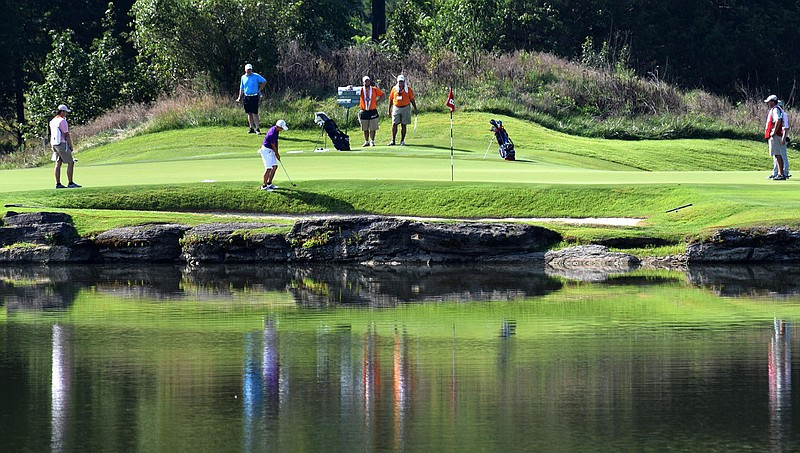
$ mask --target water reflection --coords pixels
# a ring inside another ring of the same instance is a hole
[[[71,359],[71,348],[70,333],[68,328],[59,324],[53,324],[52,329],[52,356],[51,379],[51,452],[69,451],[67,436],[69,425],[71,386],[71,380],[73,365]]]
[[[152,265],[145,267],[115,266],[95,266],[5,267],[0,270],[0,301],[9,312],[29,310],[64,310],[70,307],[81,290],[133,299],[172,300],[178,299],[209,300],[233,299],[244,293],[279,292],[290,294],[298,306],[311,308],[348,306],[392,307],[409,302],[455,302],[516,300],[549,294],[563,289],[565,280],[589,281],[617,286],[627,286],[692,285],[709,288],[722,296],[800,296],[800,268],[775,266],[691,266],[684,277],[681,273],[650,273],[643,271],[626,274],[600,270],[558,271],[531,266],[366,266],[206,266],[197,268],[172,265]]]
[[[689,281],[695,285],[709,288],[722,296],[759,296],[763,297],[800,295],[800,267],[783,264],[762,264],[746,266],[690,266],[688,273]]]
[[[245,358],[244,362],[242,395],[244,436],[244,451],[260,451],[262,445],[269,445],[277,430],[275,426],[279,419],[281,404],[286,398],[288,394],[288,377],[281,366],[277,329],[273,320],[267,320],[263,332],[255,332],[247,333],[245,337]]]
[[[218,445],[222,434],[230,449],[247,451],[304,449],[313,450],[399,450],[428,451],[433,449],[520,450],[586,450],[599,445],[622,450],[692,449],[719,450],[742,448],[796,451],[800,445],[792,426],[799,421],[792,411],[792,324],[787,321],[763,322],[735,331],[697,328],[690,334],[646,325],[632,332],[609,330],[600,332],[587,325],[572,333],[565,331],[531,337],[530,319],[504,318],[480,324],[479,332],[452,322],[429,331],[413,324],[352,323],[342,318],[305,331],[283,320],[266,317],[259,329],[217,337],[176,328],[169,331],[143,329],[139,336],[101,327],[70,326],[59,323],[49,326],[50,338],[26,324],[15,325],[15,342],[0,328],[0,363],[10,363],[7,357],[22,357],[13,373],[27,378],[27,391],[35,391],[36,383],[49,381],[51,410],[41,426],[36,419],[14,421],[19,431],[3,431],[20,447],[36,432],[48,437],[51,451],[89,451],[97,445],[167,450],[176,445],[192,449]],[[3,404],[13,404],[14,399],[0,388]],[[45,368],[35,364],[41,355],[50,360]]]
[[[769,387],[769,403],[771,443],[772,451],[786,451],[786,442],[790,435],[791,423],[791,374],[792,370],[791,351],[791,327],[789,322],[775,319],[773,327],[773,334],[769,344],[768,363]]]
[[[197,268],[163,265],[143,267],[83,266],[57,267],[12,267],[0,269],[0,296],[4,299],[8,311],[29,310],[64,310],[70,306],[81,289],[127,298],[216,300],[234,297],[243,293],[275,291],[290,293],[298,305],[304,307],[355,306],[390,307],[409,302],[512,300],[551,293],[561,288],[564,283],[547,275],[539,269],[524,269],[499,266],[472,267],[466,266],[404,266],[400,267],[344,266],[272,266],[268,267],[212,266]]]

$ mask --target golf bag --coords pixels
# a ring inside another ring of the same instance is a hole
[[[490,123],[492,126],[491,130],[494,134],[499,147],[499,153],[502,158],[506,160],[513,161],[515,160],[515,151],[513,142],[510,138],[501,121],[492,119]]]
[[[323,127],[324,131],[330,138],[335,149],[342,151],[348,151],[351,149],[349,143],[349,136],[340,130],[335,122],[323,112],[317,112],[315,115],[315,122]]]

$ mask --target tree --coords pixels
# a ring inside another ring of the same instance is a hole
[[[52,51],[45,59],[44,70],[44,77],[41,83],[33,84],[26,94],[26,116],[29,120],[26,126],[26,135],[32,137],[45,136],[47,123],[59,104],[66,104],[74,112],[71,116],[76,123],[81,123],[92,117],[94,99],[92,95],[89,56],[74,40],[74,32],[67,30],[54,35]]]
[[[480,56],[483,51],[495,49],[499,41],[501,26],[501,0],[442,0],[436,3],[436,12],[430,16],[426,17],[422,25],[423,30],[422,36],[430,52],[436,53],[443,49],[451,50],[463,61],[473,68],[477,68],[480,62]]]
[[[372,39],[375,41],[379,41],[386,32],[386,4],[385,0],[372,0],[371,11],[372,9]]]

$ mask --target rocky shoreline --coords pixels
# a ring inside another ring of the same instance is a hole
[[[149,224],[111,229],[90,238],[80,238],[67,214],[46,212],[20,213],[9,211],[0,223],[0,262],[15,263],[184,263],[195,265],[210,263],[355,263],[361,264],[523,262],[538,262],[555,269],[597,269],[609,272],[627,271],[642,267],[649,268],[683,269],[690,263],[732,264],[800,261],[800,231],[782,227],[763,229],[728,229],[717,231],[707,239],[688,244],[686,253],[678,256],[641,258],[628,254],[610,251],[606,245],[596,244],[549,250],[563,239],[559,233],[542,227],[518,224],[458,222],[424,222],[377,216],[364,216],[297,221],[287,233],[286,226],[257,223],[228,223],[206,224],[193,227],[179,224]]]

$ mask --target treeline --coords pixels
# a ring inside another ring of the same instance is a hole
[[[441,84],[476,83],[488,56],[523,50],[552,53],[600,70],[674,83],[685,88],[701,87],[734,100],[744,100],[744,93],[776,92],[791,103],[800,50],[791,44],[797,33],[792,18],[798,17],[800,2],[777,4],[751,0],[589,0],[578,2],[563,0],[401,0],[386,2],[388,30],[379,42],[370,41],[370,7],[376,0],[118,0],[111,3],[101,0],[18,0],[0,3],[0,61],[8,62],[0,73],[0,125],[8,143],[39,135],[53,105],[63,101],[75,107],[77,122],[87,121],[118,105],[147,102],[180,86],[201,92],[232,93],[244,62],[251,62],[270,82],[269,91],[290,89],[303,95],[324,96],[340,80],[332,80],[326,88],[318,76],[348,71],[326,69],[345,48],[368,49],[393,67],[414,67],[414,55],[426,55],[425,63],[455,66],[447,71],[426,70],[428,74],[445,73],[453,80],[437,80]],[[564,99],[585,115],[606,116],[623,112],[641,114],[637,109],[620,109],[611,102],[583,108],[580,99]],[[360,71],[379,70],[366,60],[356,68]],[[534,83],[549,84],[534,74],[525,74]],[[636,103],[636,95],[622,101]],[[669,112],[647,111],[655,116]]]

